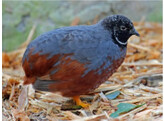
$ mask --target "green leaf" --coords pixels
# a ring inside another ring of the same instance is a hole
[[[120,103],[120,104],[116,106],[118,107],[117,111],[111,114],[110,117],[114,118],[118,117],[121,113],[124,113],[129,111],[135,108],[137,108],[142,106],[145,104],[137,105],[126,103]]]
[[[106,95],[107,98],[111,100],[116,98],[120,93],[120,91],[116,91],[110,94]]]

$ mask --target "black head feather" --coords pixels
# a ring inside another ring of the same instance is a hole
[[[102,20],[101,23],[104,27],[106,29],[110,31],[108,32],[111,32],[113,40],[113,41],[121,47],[126,47],[127,43],[127,41],[132,35],[136,35],[139,36],[139,34],[135,29],[133,24],[130,19],[129,19],[126,17],[122,15],[113,15],[111,16],[110,16]]]

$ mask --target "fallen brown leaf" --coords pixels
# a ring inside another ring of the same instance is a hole
[[[3,52],[2,53],[2,67],[9,67],[10,63],[10,59],[7,53]]]

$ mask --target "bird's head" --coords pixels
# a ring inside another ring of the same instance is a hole
[[[110,16],[101,21],[102,25],[108,30],[112,33],[112,37],[115,43],[122,47],[125,47],[127,44],[127,40],[133,35],[140,36],[138,32],[135,29],[133,24],[130,19],[129,19],[126,17],[122,15],[113,15],[111,16]]]

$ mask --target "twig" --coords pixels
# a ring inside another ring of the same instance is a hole
[[[72,120],[73,121],[96,121],[104,119],[107,119],[106,114],[101,114],[99,115],[95,115],[87,117],[81,118],[82,119]],[[111,121],[112,121],[112,120],[111,119]]]
[[[106,93],[105,95],[107,95],[119,90],[126,87],[130,87],[133,86],[133,83],[137,83],[135,82],[142,80],[140,78],[142,77],[138,78],[132,81],[127,83],[124,85],[120,86],[116,89],[112,91]]]
[[[11,93],[9,99],[9,100],[13,100],[12,99],[15,93],[15,82],[12,87]]]
[[[132,103],[142,102],[146,100],[154,99],[155,98],[162,97],[162,93],[158,94],[155,94],[150,97],[140,97],[136,99],[131,99],[133,100],[121,102],[122,103],[130,103],[134,104]],[[112,100],[114,101],[110,101],[113,103],[111,104],[115,106],[119,104],[120,102],[116,101]]]
[[[20,49],[26,47],[30,42],[31,41],[36,29],[36,25],[35,23],[32,27],[32,29],[31,29],[26,41],[20,46]]]
[[[161,63],[123,63],[122,66],[163,66],[163,64]]]
[[[100,92],[107,91],[114,90],[120,87],[120,85],[116,85],[116,86],[105,87],[101,87],[101,86],[94,91],[95,92]]]
[[[136,78],[139,77],[148,76],[162,74],[163,73],[163,69],[161,67],[160,69],[152,70],[148,72],[146,72],[134,74],[132,76]],[[115,73],[114,76],[117,77],[115,76],[120,76],[120,73]],[[121,73],[123,78],[123,75],[126,75]]]
[[[149,77],[152,76],[152,74],[148,75],[149,74],[143,76],[136,78],[138,79],[135,79],[132,81],[125,84],[126,85],[119,86],[114,90],[106,93],[105,95],[107,95],[119,90],[126,87],[130,87],[134,85],[132,84],[139,82],[143,79],[147,77],[151,78]],[[154,76],[155,75],[153,75],[153,76]]]
[[[102,98],[104,102],[109,102],[109,101],[105,95],[101,92],[100,94],[99,92],[100,97]]]
[[[150,52],[152,50],[150,48],[144,47],[140,45],[137,45],[132,43],[128,43],[128,46],[130,46],[137,49]]]
[[[138,87],[142,90],[147,91],[145,92],[157,93],[155,94],[159,93],[162,93],[162,90],[158,89],[159,88],[150,87],[142,85],[141,85]]]

